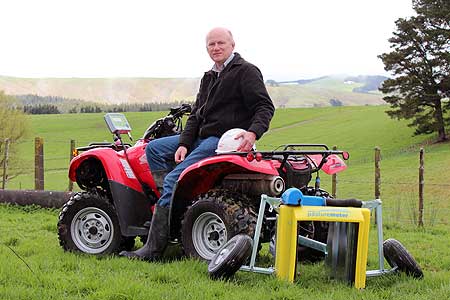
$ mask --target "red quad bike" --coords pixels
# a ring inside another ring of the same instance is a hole
[[[176,243],[181,242],[185,255],[209,261],[223,244],[234,236],[241,233],[253,236],[255,229],[261,194],[278,197],[289,187],[297,187],[306,195],[330,196],[320,186],[319,170],[332,174],[345,170],[347,166],[338,155],[348,160],[348,152],[329,150],[326,145],[292,144],[280,147],[273,151],[241,153],[237,152],[221,154],[202,160],[190,166],[181,174],[174,191],[170,222],[170,241]],[[66,251],[79,251],[90,254],[110,254],[133,249],[136,236],[145,241],[152,216],[153,207],[160,195],[147,162],[145,148],[150,140],[182,132],[182,117],[190,112],[191,106],[184,104],[171,110],[169,114],[150,125],[143,135],[133,146],[122,141],[122,134],[130,134],[131,128],[123,114],[111,113],[105,115],[105,119],[114,137],[114,143],[94,143],[77,149],[80,153],[70,162],[69,177],[84,191],[75,193],[64,205],[59,215],[58,230],[60,244]],[[328,224],[324,222],[304,222],[299,224],[299,233],[310,238],[323,242],[327,240]],[[276,213],[266,206],[260,241],[269,242],[275,234]],[[304,247],[301,258],[315,260],[323,257],[324,253]],[[314,186],[308,186],[313,173],[317,173]]]

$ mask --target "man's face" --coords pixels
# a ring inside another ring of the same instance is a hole
[[[232,53],[234,49],[234,42],[232,38],[228,32],[224,30],[213,30],[208,34],[206,43],[208,53],[212,60],[218,65],[223,65],[226,60]]]

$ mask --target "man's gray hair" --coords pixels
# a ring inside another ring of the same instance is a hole
[[[230,37],[231,40],[234,45],[234,38],[232,33],[229,29],[222,27],[217,27],[212,29],[211,29],[206,36],[206,41],[207,41],[210,34],[213,30],[221,29],[222,30],[226,31]]]

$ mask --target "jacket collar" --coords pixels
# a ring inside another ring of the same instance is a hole
[[[233,51],[231,54],[226,60],[223,65],[219,68],[217,66],[215,62],[213,65],[212,70],[219,73],[224,70],[225,67],[231,62],[235,55],[235,54]]]
[[[233,67],[233,66],[242,64],[244,60],[240,55],[239,53],[235,52],[234,51],[234,56],[233,58],[225,67],[221,72],[221,73],[225,72]],[[213,70],[208,70],[210,71],[205,72],[205,75],[211,75],[215,76],[215,75]]]

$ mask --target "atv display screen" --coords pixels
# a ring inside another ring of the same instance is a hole
[[[106,113],[104,117],[105,120],[111,133],[124,134],[128,134],[131,130],[131,128],[126,118],[123,114],[119,113]]]

